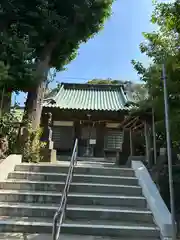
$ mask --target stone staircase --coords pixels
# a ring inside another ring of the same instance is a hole
[[[134,239],[144,240],[142,239],[155,240],[160,239],[160,232],[153,220],[153,216],[150,210],[148,210],[146,200],[142,194],[142,190],[135,175],[133,170],[129,168],[116,168],[108,165],[81,163],[75,168],[73,182],[71,185],[68,199],[68,203],[65,220],[62,227],[62,239],[80,239],[79,237],[75,238],[75,235],[80,235],[85,237],[83,239],[108,239]],[[8,179],[0,183],[0,232],[13,232],[51,234],[52,228],[53,217],[59,205],[62,191],[64,187],[68,166],[67,164],[24,164],[16,165],[15,170],[9,174]],[[51,239],[51,235],[49,235],[49,240]]]

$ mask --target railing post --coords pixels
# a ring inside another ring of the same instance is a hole
[[[55,215],[54,214],[53,224],[52,235],[52,239],[55,240],[56,240],[57,230],[57,219],[58,221],[57,216],[58,218],[57,211]]]
[[[26,233],[23,233],[23,240],[28,240],[27,235]]]
[[[76,139],[75,142],[72,155],[68,172],[64,188],[61,198],[60,205],[54,216],[53,221],[52,236],[52,240],[59,240],[61,229],[62,223],[65,217],[65,215],[67,203],[68,194],[71,182],[72,182],[73,172],[74,167],[77,161],[77,155],[78,143],[78,139]],[[59,226],[58,224],[59,222]]]

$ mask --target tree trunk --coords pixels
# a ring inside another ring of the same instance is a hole
[[[40,124],[41,115],[42,109],[43,100],[44,98],[44,94],[46,86],[46,82],[45,81],[41,81],[43,82],[39,83],[37,87],[28,92],[25,109],[25,113],[23,119],[24,120],[26,119],[32,123],[32,127],[34,130],[38,128]]]
[[[40,59],[37,63],[36,73],[37,83],[36,87],[32,88],[28,93],[28,94],[25,107],[25,113],[23,119],[23,120],[28,119],[32,124],[32,129],[34,130],[38,128],[40,124],[42,109],[43,101],[47,83],[47,78],[50,67],[50,64],[51,54],[55,46],[55,42],[51,42],[53,43],[48,44],[42,53]]]
[[[0,94],[0,113],[1,117],[4,113],[8,113],[10,112],[11,104],[11,100],[12,94],[11,92],[7,92],[1,91]]]

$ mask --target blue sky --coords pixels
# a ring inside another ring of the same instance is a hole
[[[147,58],[142,55],[139,50],[139,44],[143,40],[142,31],[151,31],[153,28],[149,21],[152,10],[152,0],[117,0],[113,6],[113,15],[105,24],[104,29],[92,39],[85,44],[82,45],[79,51],[79,55],[68,67],[68,71],[57,74],[56,81],[77,81],[81,82],[88,81],[85,79],[102,78],[107,78],[109,77],[114,79],[129,80],[138,80],[137,76],[131,65],[131,60],[135,58],[146,62]],[[72,78],[78,78],[76,79],[70,79]]]
[[[156,28],[150,22],[150,17],[153,9],[152,0],[117,0],[113,5],[113,13],[110,19],[106,22],[103,30],[85,44],[82,44],[79,50],[79,54],[76,59],[69,64],[66,71],[58,73],[52,87],[56,85],[57,82],[85,82],[90,79],[97,78],[109,78],[123,80],[137,81],[138,77],[131,64],[131,60],[134,59],[141,61],[145,64],[149,64],[147,57],[141,54],[139,49],[139,45],[143,40],[142,32],[147,31],[147,32],[152,31]],[[24,94],[21,94],[15,98],[22,106],[26,98]],[[14,103],[14,96],[13,101]]]

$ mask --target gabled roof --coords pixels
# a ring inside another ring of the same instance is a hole
[[[80,110],[95,110],[110,111],[129,110],[129,104],[133,102],[133,95],[126,91],[123,84],[119,85],[115,85],[109,84],[110,85],[94,84],[81,84],[65,83],[61,83],[58,93],[55,93],[54,96],[51,95],[44,100],[44,107],[50,107],[63,109]]]

